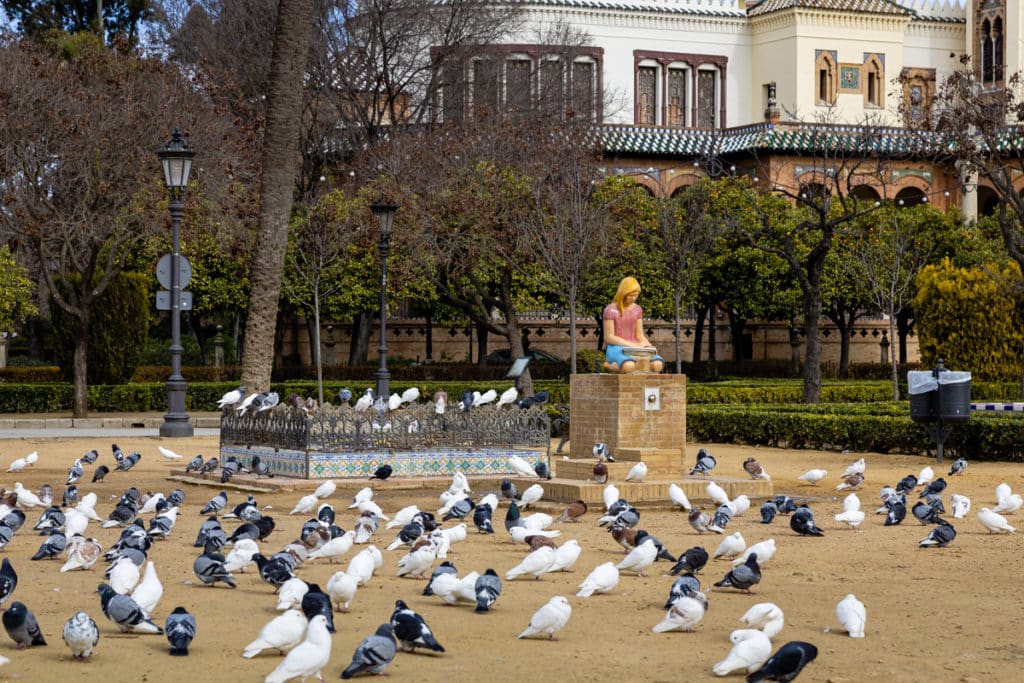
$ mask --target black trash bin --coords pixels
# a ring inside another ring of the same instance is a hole
[[[931,371],[908,371],[908,387],[910,398],[910,415],[912,420],[916,422],[925,422],[929,423],[936,422],[938,418],[938,382]]]
[[[970,373],[962,372],[949,372],[939,374],[939,416],[943,422],[958,423],[967,422],[970,416],[971,392],[971,380]],[[956,375],[956,378],[947,378],[947,375]]]

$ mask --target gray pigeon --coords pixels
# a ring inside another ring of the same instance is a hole
[[[376,674],[382,673],[394,658],[397,652],[392,626],[388,624],[382,624],[373,635],[369,636],[363,640],[354,652],[351,664],[342,673],[340,678],[347,679],[363,673]]]
[[[394,636],[399,643],[403,651],[414,652],[417,647],[432,650],[438,652],[445,652],[445,648],[437,641],[422,616],[413,610],[402,600],[396,600],[395,609],[392,614],[390,624]]]
[[[224,582],[232,588],[236,587],[232,575],[224,568],[224,557],[218,553],[211,553],[205,552],[194,560],[193,567],[194,574],[206,585],[212,586],[218,582]]]
[[[793,514],[790,520],[791,529],[800,535],[811,536],[824,536],[823,530],[816,526],[811,509],[805,505],[801,505]]]
[[[483,575],[479,576],[475,584],[475,592],[477,605],[475,611],[478,612],[487,612],[498,598],[502,590],[502,583],[500,578],[493,569],[488,568]]]
[[[83,660],[91,656],[93,647],[99,642],[99,631],[96,623],[85,611],[80,611],[75,614],[65,623],[62,634],[62,638],[70,649],[75,660]]]
[[[66,536],[58,529],[51,529],[50,534],[42,543],[36,553],[32,556],[31,560],[39,560],[48,559],[59,556],[65,550],[67,543]]]
[[[717,464],[716,460],[706,449],[702,448],[698,451],[696,458],[696,463],[689,473],[691,476],[695,474],[708,474]]]
[[[475,503],[471,498],[467,497],[456,502],[447,513],[443,516],[442,521],[447,521],[450,519],[457,519],[461,521],[463,519],[475,508]]]
[[[21,602],[15,601],[3,614],[1,619],[7,633],[14,641],[18,649],[24,649],[33,646],[47,644],[38,625],[35,615]]]
[[[940,524],[944,522],[935,508],[928,504],[922,501],[918,501],[912,508],[912,512],[914,516],[922,525],[933,524]]]
[[[217,513],[224,509],[227,503],[227,496],[226,491],[221,491],[218,495],[214,497],[201,509],[200,514]]]
[[[170,655],[175,656],[187,656],[189,646],[195,635],[196,629],[196,620],[184,607],[178,606],[168,616],[165,623],[165,633],[170,645]]]
[[[81,460],[77,459],[69,469],[66,484],[69,486],[78,482],[84,475],[84,470],[81,463]]]
[[[778,511],[778,509],[773,500],[763,502],[760,509],[761,515],[761,524],[770,524],[774,519]]]
[[[708,531],[711,523],[711,518],[697,507],[693,507],[689,513],[688,520],[690,524],[698,533],[702,534]]]
[[[100,596],[103,613],[124,632],[129,632],[149,634],[163,634],[163,629],[153,622],[148,613],[139,606],[130,596],[117,594],[109,584],[100,583],[96,591]]]
[[[722,533],[733,517],[733,508],[728,505],[722,504],[714,511],[713,522],[708,528],[713,532]]]
[[[700,571],[707,563],[709,557],[707,552],[702,546],[694,546],[685,551],[670,571],[670,575],[675,575],[684,570],[690,573],[695,573]]]
[[[429,596],[433,595],[433,590],[432,586],[435,579],[442,574],[450,574],[457,577],[457,569],[451,562],[446,560],[441,565],[434,569],[429,580],[427,585],[424,589],[422,595]]]
[[[953,526],[947,522],[943,522],[933,527],[930,532],[919,544],[920,547],[944,547],[954,540],[957,532]]]
[[[691,596],[695,593],[700,592],[701,585],[699,580],[692,572],[688,572],[675,580],[670,589],[669,595],[664,607],[667,611],[679,598],[686,596]]]
[[[768,659],[759,669],[748,674],[747,683],[760,683],[767,680],[780,681],[791,681],[795,679],[806,665],[815,659],[818,653],[817,647],[809,643],[800,641],[792,641],[785,644]]]
[[[954,461],[949,472],[948,476],[962,476],[968,467],[968,463],[965,458],[961,457]]]
[[[717,587],[732,587],[744,590],[749,594],[750,588],[760,582],[761,578],[761,573],[760,568],[757,562],[757,553],[750,553],[747,558],[744,564],[738,565],[726,573],[722,580],[713,585]]]

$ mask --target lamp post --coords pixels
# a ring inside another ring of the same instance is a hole
[[[371,204],[370,208],[379,221],[380,229],[378,247],[381,259],[380,302],[380,342],[379,346],[380,364],[377,373],[377,396],[387,402],[390,393],[389,388],[390,374],[387,368],[386,319],[386,305],[387,277],[386,260],[390,245],[390,237],[395,213],[399,207],[390,203],[381,201]]]
[[[164,179],[170,195],[169,208],[172,225],[172,244],[170,282],[170,307],[172,340],[170,348],[171,362],[171,374],[166,384],[168,399],[168,411],[159,430],[161,437],[189,437],[193,435],[193,428],[185,411],[186,383],[181,373],[181,359],[183,351],[180,337],[181,287],[180,223],[184,212],[183,192],[188,183],[192,162],[196,152],[182,135],[176,127],[163,149],[157,151],[164,174]]]

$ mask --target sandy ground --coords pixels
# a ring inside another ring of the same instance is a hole
[[[917,547],[927,532],[911,515],[901,526],[883,527],[883,517],[873,515],[880,487],[935,462],[922,457],[865,454],[867,481],[859,493],[868,517],[859,531],[844,528],[831,517],[841,510],[841,494],[834,490],[840,471],[861,455],[709,445],[721,474],[740,475],[742,458],[754,454],[774,477],[776,492],[810,500],[824,538],[795,536],[784,516],[762,526],[757,502],[726,529],[741,532],[748,544],[775,537],[778,549],[751,595],[711,587],[732,564],[712,559],[700,576],[711,604],[695,633],[653,633],[672,581],[665,562],[656,563],[646,578],[625,574],[612,594],[576,598],[577,586],[596,565],[623,557],[592,511],[579,524],[561,524],[562,539],[577,539],[584,549],[572,572],[506,582],[492,613],[475,615],[471,606],[445,606],[438,598],[421,596],[425,581],[395,577],[395,564],[404,551],[384,552],[384,567],[356,595],[350,614],[338,614],[325,678],[338,678],[360,640],[388,620],[398,597],[422,614],[448,652],[440,655],[399,653],[388,670],[393,679],[448,682],[465,680],[654,681],[714,679],[710,668],[730,651],[729,635],[748,606],[768,600],[784,609],[786,626],[773,645],[801,639],[817,644],[819,656],[800,678],[809,681],[1018,681],[1024,653],[1018,634],[1023,620],[1019,602],[1021,535],[989,535],[976,519],[977,509],[994,504],[994,486],[1005,481],[1016,491],[1022,487],[1023,465],[974,463],[963,477],[951,478],[944,499],[953,491],[972,497],[973,511],[957,523],[958,538],[944,550]],[[160,625],[175,606],[183,605],[198,618],[198,632],[189,658],[171,658],[164,636],[123,635],[103,616],[95,589],[104,568],[59,574],[63,560],[29,561],[42,539],[30,530],[40,511],[29,511],[27,524],[3,551],[21,577],[13,597],[35,611],[49,645],[19,652],[5,635],[0,635],[0,654],[11,659],[0,670],[0,681],[60,681],[87,674],[92,681],[261,681],[281,660],[275,652],[244,660],[240,652],[276,613],[274,591],[252,571],[238,576],[238,589],[199,587],[192,572],[200,509],[218,489],[185,485],[187,499],[172,536],[149,551],[166,590],[153,616]],[[38,449],[39,464],[18,474],[0,473],[2,486],[53,484],[59,498],[69,464],[91,447],[100,450],[102,463],[114,466],[109,443],[94,438],[38,441],[26,438],[0,441],[0,466]],[[135,437],[119,442],[125,452],[138,448],[145,457],[130,473],[112,472],[103,483],[79,485],[100,495],[97,510],[104,518],[126,486],[168,492],[177,485],[165,479],[173,465],[157,454],[158,437]],[[501,525],[505,506],[495,515],[500,531],[490,537],[471,532],[449,555],[461,574],[493,567],[502,575],[525,556],[525,546],[513,545]],[[682,511],[671,509],[664,507],[643,509],[640,523],[676,553],[700,544],[713,554],[722,537],[696,535]],[[574,613],[557,640],[516,639],[536,609],[554,595],[567,595]],[[101,640],[87,663],[74,662],[60,635],[64,621],[83,608],[100,624]],[[303,518],[287,515],[303,490],[257,496],[277,520],[277,529],[261,546],[271,554],[296,537]],[[439,481],[428,489],[380,489],[375,498],[386,513],[414,503],[425,509],[437,509],[437,494],[449,484]],[[854,640],[840,631],[834,605],[850,592],[867,605],[867,638]],[[323,585],[334,572],[344,568],[355,549],[338,565],[306,563],[298,575]],[[166,442],[180,454],[215,453],[214,437]],[[333,496],[341,526],[352,527],[351,488]],[[796,478],[811,466],[829,470],[829,478],[814,488]],[[92,524],[88,532],[108,548],[120,532]],[[476,494],[497,489],[497,480],[470,480]],[[383,549],[396,535],[382,526],[375,542]],[[228,504],[240,503],[244,494],[231,490]],[[539,509],[557,513],[553,504]]]

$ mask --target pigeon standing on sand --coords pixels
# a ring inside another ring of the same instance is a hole
[[[2,614],[2,623],[7,633],[16,644],[17,649],[23,649],[33,646],[43,646],[47,645],[39,627],[35,615],[22,602],[16,601]]]
[[[170,655],[175,656],[188,656],[188,648],[196,633],[196,619],[184,607],[178,606],[167,617],[165,623],[165,633],[170,645]]]
[[[790,520],[791,529],[800,535],[807,536],[824,536],[823,532],[815,523],[811,509],[805,505],[801,505],[793,514]]]
[[[130,596],[117,594],[108,584],[100,583],[95,592],[99,593],[104,614],[124,632],[130,632],[148,634],[163,634],[163,629],[154,623],[149,616]]]
[[[811,485],[817,485],[817,483],[823,480],[827,475],[827,470],[821,469],[811,469],[798,477],[798,478],[809,483]]]
[[[445,648],[436,640],[431,630],[421,615],[409,608],[403,600],[397,600],[391,617],[390,624],[394,636],[402,650],[408,652],[414,652],[417,647],[431,650],[437,652],[445,652]]]
[[[396,654],[396,649],[394,633],[391,624],[381,624],[375,633],[367,637],[362,641],[353,654],[351,664],[341,673],[341,678],[348,679],[363,673],[374,674],[381,674],[394,658]]]
[[[933,527],[927,536],[919,542],[919,547],[944,547],[954,540],[957,532],[953,526],[947,522],[943,522]]]
[[[96,623],[85,611],[78,611],[65,623],[62,633],[62,638],[68,646],[75,660],[84,660],[91,656],[93,648],[97,645],[99,638],[99,631]]]
[[[855,595],[851,593],[838,603],[836,607],[836,615],[843,629],[853,638],[865,638],[866,609],[863,603],[857,599]]]
[[[283,660],[265,679],[265,683],[283,683],[294,678],[304,679],[311,676],[316,676],[319,680],[323,680],[321,671],[327,664],[330,658],[331,650],[331,637],[327,629],[327,619],[322,615],[318,614],[308,621],[305,639],[288,653]]]
[[[488,568],[483,575],[479,576],[475,584],[475,589],[477,605],[475,609],[476,612],[488,612],[502,592],[502,581],[493,568]]]
[[[549,640],[555,640],[554,635],[566,625],[572,613],[572,608],[565,596],[555,596],[533,614],[528,627],[516,637],[520,639],[539,633],[546,633]]]
[[[760,683],[767,680],[782,681],[792,681],[797,677],[804,667],[817,657],[818,651],[816,647],[810,643],[799,641],[792,641],[785,644],[768,659],[760,669],[749,674],[747,678],[747,683]]]
[[[749,594],[750,588],[759,583],[761,579],[761,571],[757,561],[757,553],[750,553],[743,565],[739,565],[728,571],[722,579],[713,585],[717,587],[733,587],[744,591]]]
[[[652,631],[657,633],[678,630],[685,632],[692,632],[694,627],[703,618],[709,604],[703,593],[697,592],[691,595],[685,595],[674,601],[661,621],[653,627]]]
[[[707,563],[709,557],[707,552],[702,546],[694,546],[685,551],[670,571],[670,575],[677,575],[682,571],[693,573],[699,572]]]
[[[0,564],[0,606],[12,595],[16,588],[18,581],[18,576],[8,558],[5,557]]]
[[[750,628],[734,630],[730,636],[733,646],[726,658],[717,663],[712,667],[712,671],[719,676],[725,676],[733,671],[742,669],[751,672],[763,664],[769,657],[771,653],[771,639],[759,629]]]
[[[962,457],[957,459],[953,462],[950,470],[947,476],[962,476],[965,472],[968,466],[968,461]]]

